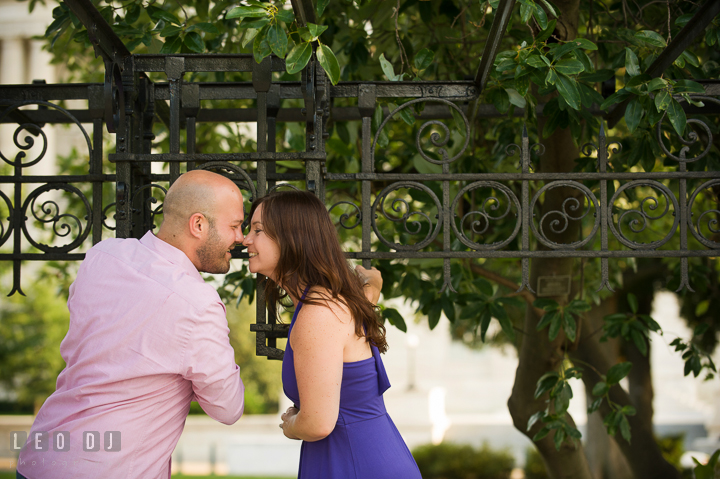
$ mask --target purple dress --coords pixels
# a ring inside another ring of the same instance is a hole
[[[298,479],[422,479],[418,468],[407,446],[386,411],[382,394],[391,386],[377,348],[371,345],[373,357],[363,360],[344,364],[340,398],[340,406],[336,426],[330,435],[318,442],[302,442]],[[282,377],[285,395],[301,408],[295,372],[293,351],[288,340],[283,360]],[[292,319],[290,333],[303,303],[299,303]]]

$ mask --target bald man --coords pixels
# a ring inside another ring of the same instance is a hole
[[[225,308],[215,289],[204,282],[199,272],[226,273],[230,267],[231,250],[242,241],[243,198],[236,184],[224,177],[200,169],[183,174],[170,188],[164,202],[164,221],[156,237],[150,231],[141,239],[107,239],[90,248],[69,293],[70,326],[59,350],[67,365],[58,377],[56,392],[50,396],[39,411],[18,461],[17,473],[19,478],[88,478],[165,479],[170,476],[171,455],[182,432],[191,401],[196,400],[209,416],[225,424],[233,424],[242,416],[244,389],[229,341]]]

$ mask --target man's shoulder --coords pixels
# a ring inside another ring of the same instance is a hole
[[[207,309],[211,303],[222,302],[216,290],[198,275],[188,274],[183,267],[173,263],[151,248],[146,247],[140,240],[132,238],[110,238],[100,242],[89,250],[86,259],[112,263],[123,268],[137,281],[147,282],[148,288],[157,288],[165,290],[169,293],[174,293],[172,301],[184,302],[194,308],[201,310]],[[104,274],[119,274],[118,268],[114,267],[102,268]]]

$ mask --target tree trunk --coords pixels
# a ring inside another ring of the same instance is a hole
[[[592,474],[595,479],[634,479],[633,472],[614,438],[609,436],[603,422],[603,418],[599,412],[595,412],[587,416],[586,453]],[[600,336],[604,317],[617,312],[618,294],[609,297],[588,313],[588,320],[589,326],[585,329],[591,336],[586,341],[597,341]],[[621,353],[621,342],[617,339],[611,339],[598,345],[604,354],[613,364],[619,361]],[[592,389],[596,383],[588,381],[584,382],[588,407],[593,400]],[[577,357],[574,353],[573,358]]]

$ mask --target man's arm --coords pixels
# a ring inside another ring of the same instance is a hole
[[[235,364],[234,351],[229,341],[229,332],[224,305],[217,301],[196,319],[197,323],[188,342],[183,369],[183,377],[191,381],[197,402],[210,417],[224,424],[234,424],[241,416],[244,409],[244,386],[239,374],[240,368]]]

